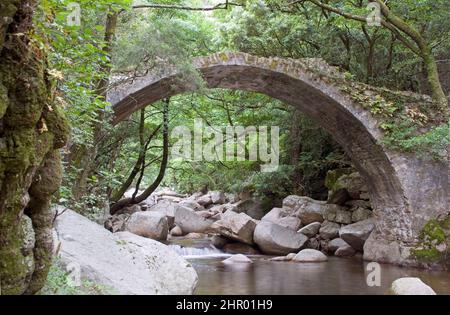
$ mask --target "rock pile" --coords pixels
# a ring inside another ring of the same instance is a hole
[[[112,232],[128,231],[135,234],[161,241],[172,237],[201,238],[212,237],[212,245],[234,254],[253,254],[286,255],[306,249],[315,250],[328,255],[333,254],[337,256],[351,256],[363,250],[364,244],[374,228],[374,222],[372,218],[372,210],[366,187],[359,174],[346,169],[330,171],[327,175],[326,184],[329,189],[328,201],[319,201],[303,196],[290,195],[284,198],[281,206],[264,213],[260,202],[248,196],[229,194],[218,191],[199,192],[187,197],[167,189],[162,189],[141,204],[123,210],[106,221],[105,227]],[[313,252],[305,252],[296,259],[288,259],[295,261],[320,260],[324,257]]]

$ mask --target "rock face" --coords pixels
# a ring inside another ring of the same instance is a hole
[[[339,232],[339,236],[346,242],[356,250],[359,251],[363,251],[364,244],[367,239],[374,228],[374,223],[373,219],[370,219],[348,225],[344,226]]]
[[[196,286],[198,279],[196,272],[189,263],[162,243],[127,232],[121,232],[113,234],[99,225],[72,211],[68,210],[57,218],[55,226],[60,244],[60,258],[63,264],[79,266],[82,278],[104,286],[113,293],[120,294],[140,295],[149,294],[192,294]]]
[[[298,233],[301,233],[305,235],[310,238],[316,236],[314,235],[318,234],[321,224],[320,222],[314,222],[305,226],[299,230],[298,229]]]
[[[144,237],[150,238],[156,240],[166,240],[168,233],[169,229],[168,222],[166,217],[163,213],[157,212],[149,212],[139,212],[133,213],[127,221],[125,225],[125,230],[137,235]]]
[[[305,242],[309,239],[305,235],[301,234],[282,226],[266,221],[262,221],[255,227],[254,240],[264,254],[285,255],[297,251],[304,246]]]
[[[412,277],[408,277],[404,278],[401,278],[394,281],[391,286],[390,290],[392,294],[397,295],[436,295],[433,289],[421,281],[421,279]]]
[[[340,225],[336,223],[327,221],[324,221],[321,226],[319,232],[319,236],[320,234],[321,238],[327,240],[335,238],[339,235]]]
[[[227,264],[242,263],[249,264],[253,263],[251,259],[242,254],[237,254],[223,261],[222,262],[222,263]]]
[[[292,261],[299,262],[324,262],[328,260],[327,256],[321,252],[317,250],[311,249],[303,249],[305,250],[301,250],[298,254],[296,254],[292,260]]]
[[[223,214],[221,219],[212,224],[211,229],[225,237],[234,240],[250,245],[254,244],[253,239],[253,235],[256,225],[254,221],[251,217],[244,213],[236,213],[232,211],[228,211]]]
[[[193,232],[198,233],[202,233],[206,231],[211,225],[214,222],[199,215],[191,209],[182,206],[178,206],[175,213],[175,224],[180,227],[185,234]]]

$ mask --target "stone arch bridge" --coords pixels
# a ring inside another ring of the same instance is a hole
[[[380,126],[383,120],[371,107],[386,101],[378,96],[381,92],[409,104],[414,103],[424,104],[430,102],[428,98],[420,95],[383,90],[347,80],[343,74],[319,59],[300,59],[300,60],[258,57],[243,53],[220,53],[195,59],[193,64],[203,78],[208,88],[221,88],[260,92],[296,107],[330,133],[346,152],[367,183],[375,213],[376,227],[365,246],[364,255],[366,260],[403,264],[414,263],[410,255],[410,249],[416,244],[418,234],[428,220],[449,212],[449,190],[448,163],[420,157],[414,154],[393,151],[382,143],[383,131]],[[109,91],[107,99],[112,105],[115,114],[114,123],[118,123],[134,112],[156,101],[178,94],[197,90],[199,86],[192,81],[178,80],[180,75],[175,71],[157,76],[149,75],[131,80],[123,80]],[[371,103],[372,98],[378,101]]]

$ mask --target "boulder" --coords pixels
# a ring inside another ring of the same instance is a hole
[[[72,211],[68,210],[56,218],[55,227],[60,242],[59,247],[60,261],[65,265],[71,264],[80,267],[82,280],[88,280],[105,288],[114,294],[135,295],[170,294],[177,295],[192,294],[196,286],[198,279],[197,275],[191,264],[162,243],[127,232],[111,233],[99,225]]]
[[[124,231],[125,229],[125,224],[128,219],[131,216],[128,214],[122,214],[118,215],[114,215],[107,218],[104,223],[104,227],[108,230],[114,233],[117,232]]]
[[[202,233],[201,233],[192,232],[187,234],[183,237],[186,239],[199,239],[206,238],[207,236],[206,234]]]
[[[329,251],[334,253],[338,248],[346,246],[349,246],[349,244],[344,241],[344,240],[340,238],[336,238],[332,240],[328,243],[328,249]]]
[[[193,200],[186,200],[186,199],[182,201],[178,204],[191,209],[195,211],[204,211],[205,209],[204,207],[197,202]]]
[[[253,235],[256,225],[255,221],[251,217],[244,213],[236,213],[232,211],[227,211],[222,215],[220,220],[211,225],[211,230],[227,238],[247,244],[252,245],[253,243]]]
[[[167,200],[160,200],[159,202],[150,207],[147,211],[163,213],[167,218],[169,226],[171,229],[174,225],[174,221],[176,206],[177,208],[178,204]]]
[[[198,198],[196,200],[197,203],[204,207],[208,207],[209,205],[213,204],[213,202],[210,195],[208,194],[201,196]]]
[[[347,206],[351,208],[362,207],[363,208],[371,209],[372,207],[370,202],[365,200],[350,200],[345,203],[345,206]],[[353,209],[349,209],[351,210]]]
[[[348,225],[347,225],[340,229],[339,233],[339,237],[341,238],[356,250],[359,251],[363,251],[363,247],[365,242],[374,228],[374,223],[373,219],[369,219]]]
[[[170,232],[170,235],[173,236],[178,237],[176,236],[181,236],[183,235],[183,231],[182,230],[179,226],[175,226],[175,228],[174,226]]]
[[[356,210],[353,211],[352,214],[351,218],[352,222],[358,222],[366,220],[372,217],[373,213],[371,210],[365,208],[359,207],[357,207]]]
[[[301,220],[302,224],[306,225],[315,222],[324,222],[324,216],[327,206],[325,201],[320,201],[307,197],[303,197],[292,195],[287,197],[283,201],[283,208],[285,208],[289,211],[291,216],[296,216]]]
[[[336,223],[328,221],[324,221],[321,226],[319,232],[320,237],[325,240],[328,240],[336,238],[339,235],[340,225]]]
[[[314,222],[302,227],[299,231],[298,229],[298,233],[301,233],[305,235],[310,238],[316,236],[314,235],[318,234],[321,224],[320,222]]]
[[[351,198],[346,188],[341,188],[334,191],[330,191],[328,197],[327,203],[332,204],[341,205],[341,206],[345,204],[347,201],[351,199]]]
[[[168,223],[166,216],[162,213],[156,212],[137,212],[132,214],[125,224],[125,230],[137,235],[144,237],[150,238],[156,240],[166,240],[168,235],[169,228]]]
[[[339,247],[334,253],[335,256],[342,257],[350,257],[355,255],[356,251],[349,245],[344,245],[346,246]]]
[[[235,255],[234,255],[229,258],[228,258],[221,262],[225,264],[243,263],[249,264],[253,263],[251,259],[250,259],[246,256],[242,254],[237,254]]]
[[[215,204],[222,204],[226,203],[226,197],[224,193],[220,191],[213,191],[209,193],[211,198],[212,203]]]
[[[333,186],[331,190],[331,195],[336,191],[340,189],[344,189],[348,192],[350,199],[364,199],[360,198],[361,194],[367,193],[367,187],[361,175],[357,172],[353,172],[353,173],[341,176],[337,180]]]
[[[264,254],[285,255],[289,253],[298,251],[299,249],[303,247],[308,238],[304,235],[282,226],[266,221],[262,221],[255,227],[254,240]]]
[[[235,203],[239,201],[239,196],[236,194],[230,193],[226,193],[225,196],[226,198],[226,202],[231,203]]]
[[[222,248],[224,252],[232,254],[257,255],[261,253],[258,250],[251,246],[243,243],[228,243]]]
[[[344,224],[348,224],[352,223],[352,212],[349,211],[345,208],[341,207],[337,205],[329,204],[326,210],[324,215],[324,219],[328,221]]]
[[[412,277],[407,277],[403,278],[400,278],[394,281],[391,285],[390,289],[390,293],[397,295],[436,295],[433,289],[427,285],[418,278]]]
[[[296,254],[292,260],[292,261],[297,262],[324,262],[328,260],[327,256],[321,252],[317,250],[311,249],[303,249],[298,253]]]
[[[266,214],[261,220],[263,221],[267,221],[278,224],[285,227],[289,228],[293,230],[298,230],[301,225],[301,221],[297,217],[291,216],[285,216],[288,215],[283,209],[284,208],[274,208]]]
[[[228,239],[220,235],[213,235],[213,237],[211,239],[211,244],[217,248],[221,249],[222,248],[230,241]]]
[[[175,224],[179,226],[182,229],[183,233],[192,233],[190,232],[202,233],[206,231],[211,225],[214,222],[199,215],[191,209],[181,206],[177,206],[175,213]]]
[[[244,213],[248,215],[254,219],[260,220],[265,215],[262,203],[260,201],[253,199],[245,199],[247,200],[242,200],[234,204],[235,208],[236,209],[232,210],[238,213]]]

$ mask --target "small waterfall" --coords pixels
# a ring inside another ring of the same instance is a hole
[[[180,255],[186,258],[197,258],[220,257],[227,257],[232,256],[223,252],[212,245],[211,244],[201,248],[191,247],[186,247],[174,244],[170,244],[169,247],[171,249]]]

